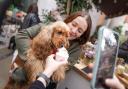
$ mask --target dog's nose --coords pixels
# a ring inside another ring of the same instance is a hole
[[[60,48],[61,46],[61,48],[64,47],[64,44],[61,44]]]

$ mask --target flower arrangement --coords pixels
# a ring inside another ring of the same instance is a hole
[[[81,61],[84,62],[85,65],[91,62],[93,62],[95,54],[95,45],[90,42],[87,42],[86,44],[82,46],[82,52],[80,58]]]

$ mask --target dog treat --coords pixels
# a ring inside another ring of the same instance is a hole
[[[68,60],[69,55],[68,52],[65,47],[61,47],[63,48],[59,48],[56,53],[55,60],[59,61]]]

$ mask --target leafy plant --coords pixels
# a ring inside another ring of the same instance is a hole
[[[115,27],[113,30],[120,34],[121,34],[122,30],[122,26],[117,26],[119,27]]]
[[[71,11],[72,12],[80,11],[84,9],[87,10],[91,8],[92,8],[91,4],[89,0],[72,0],[72,4]]]
[[[70,7],[67,7],[68,0],[56,0],[57,2],[58,3],[62,5],[63,5],[63,7],[65,10],[64,9],[65,13],[67,8],[70,9],[71,12],[70,13],[78,11],[82,11],[83,9],[87,10],[91,8],[92,8],[92,6],[90,2],[90,0],[70,0],[71,2],[70,1],[71,5]]]
[[[44,17],[43,23],[48,24],[51,22],[54,22],[55,21],[53,17],[51,16],[49,15],[51,14],[47,14],[43,15]]]
[[[67,6],[66,8],[67,4],[67,0],[56,0],[57,2],[58,8],[59,6],[59,12],[60,10],[61,14],[65,14],[66,12],[66,10]]]
[[[119,39],[120,44],[121,44],[127,40],[127,37],[126,36],[121,34],[122,32],[122,27],[124,26],[118,26],[113,29],[113,30],[117,32],[118,34],[119,32],[119,38],[120,40]]]
[[[49,24],[50,22],[54,22],[56,20],[51,16],[50,12],[46,11],[48,10],[43,10],[43,20],[44,18],[43,23],[45,24]]]

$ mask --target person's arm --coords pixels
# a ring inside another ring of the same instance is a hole
[[[48,85],[48,83],[47,79],[51,80],[49,79],[52,75],[59,67],[63,65],[67,65],[68,61],[67,62],[68,57],[65,57],[64,56],[62,57],[55,58],[55,55],[53,54],[49,56],[48,56],[46,60],[46,63],[44,71],[43,70],[41,74],[43,74],[43,76],[39,75],[36,81],[31,85],[29,89],[45,89],[46,85]],[[62,59],[63,58],[63,60],[59,61],[58,60]],[[65,54],[65,55],[66,56],[69,54]]]
[[[26,59],[26,55],[28,48],[29,50],[30,44],[31,39],[32,39],[39,33],[41,29],[40,29],[43,24],[41,23],[40,23],[36,25],[26,29],[21,30],[23,31],[19,31],[19,33],[15,36],[16,46],[17,50],[18,48],[18,54],[21,59],[25,61]]]
[[[118,78],[114,75],[114,77],[113,78],[109,78],[105,79],[105,82],[106,86],[110,87],[112,89],[125,89],[124,85],[120,82]],[[93,63],[90,63],[88,66],[88,68],[93,69],[94,66]],[[93,77],[93,75],[94,74],[90,73],[86,75],[90,78],[90,81]]]
[[[46,81],[42,78],[39,80],[35,80],[37,81],[33,82],[29,89],[46,89],[43,82],[44,82]]]

